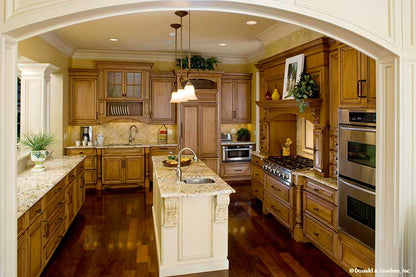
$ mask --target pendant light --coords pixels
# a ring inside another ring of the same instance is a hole
[[[170,103],[181,103],[183,99],[183,95],[179,94],[177,88],[177,81],[175,78],[174,86],[174,90],[171,95],[171,98]],[[177,31],[181,26],[181,24],[175,23],[170,25],[175,31],[175,64],[177,61]]]
[[[189,10],[188,15],[189,13],[188,24],[188,63],[187,82],[184,88],[185,92],[185,96],[186,100],[196,100],[198,99],[195,94],[195,88],[191,81],[189,77],[189,73],[191,66],[191,57],[190,53],[191,43],[191,15]]]

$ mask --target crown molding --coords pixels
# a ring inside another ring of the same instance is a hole
[[[76,49],[76,47],[70,42],[63,37],[59,35],[55,32],[48,32],[50,33],[41,34],[39,37],[56,48],[67,56],[70,57],[72,56]]]
[[[72,56],[73,59],[105,60],[128,61],[140,61],[153,62],[157,61],[162,62],[174,62],[175,58],[175,54],[170,52],[153,52],[137,51],[115,50],[99,50],[81,49],[77,49]],[[227,64],[247,64],[248,60],[245,56],[239,55],[215,55],[222,63]],[[210,54],[200,54],[203,56],[213,56]]]
[[[284,22],[277,22],[277,23],[271,26],[262,32],[257,35],[257,39],[258,38],[262,41],[264,45],[267,45],[280,39],[300,29],[301,29],[301,27],[296,25],[289,24]]]

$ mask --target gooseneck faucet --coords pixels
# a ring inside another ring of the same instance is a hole
[[[177,155],[178,163],[176,170],[176,174],[178,182],[181,182],[182,180],[181,160],[181,156],[182,152],[188,150],[192,152],[193,153],[195,162],[199,161],[198,160],[197,156],[195,152],[195,151],[190,148],[184,148],[180,150]]]
[[[129,131],[129,139],[128,137],[129,143],[132,143],[135,139],[136,138],[132,136],[132,129],[135,128],[135,133],[138,133],[138,129],[136,125],[131,125]]]

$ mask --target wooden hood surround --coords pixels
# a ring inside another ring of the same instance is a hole
[[[281,155],[280,139],[287,137],[296,140],[296,116],[300,116],[314,123],[314,164],[315,172],[323,176],[327,176],[328,168],[327,163],[321,163],[328,160],[328,152],[327,148],[328,144],[329,116],[329,54],[330,48],[335,46],[336,42],[329,38],[323,37],[296,47],[258,62],[256,65],[260,73],[260,101],[255,102],[260,108],[260,123],[265,131],[260,136],[260,151],[267,152],[264,154]],[[320,88],[319,98],[305,100],[308,104],[303,113],[299,112],[299,103],[295,100],[265,100],[265,93],[269,87],[273,90],[276,87],[281,95],[283,91],[284,75],[286,59],[300,54],[305,54],[305,63],[304,68],[305,72],[311,74],[312,78],[317,82]],[[293,145],[292,153],[296,153],[296,146]]]

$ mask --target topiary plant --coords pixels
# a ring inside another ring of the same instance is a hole
[[[250,139],[250,131],[248,129],[244,128],[240,128],[236,133],[237,136],[237,140],[240,141],[249,141]]]

